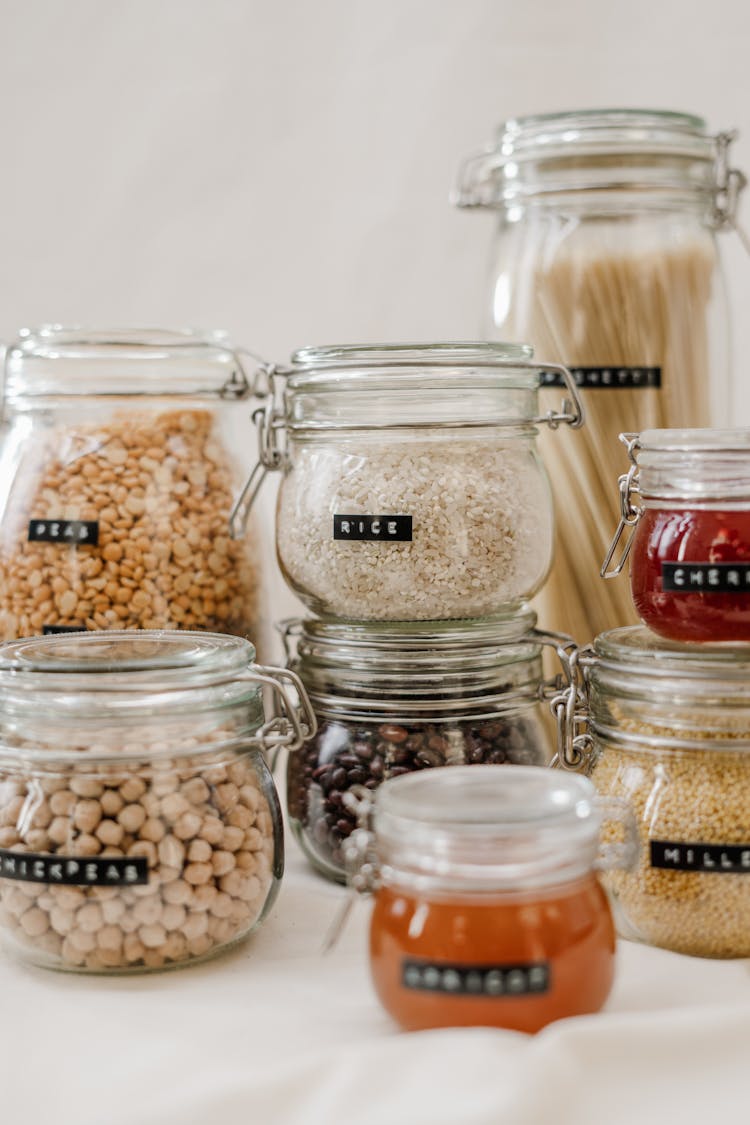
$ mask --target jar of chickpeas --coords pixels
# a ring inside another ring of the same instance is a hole
[[[302,686],[292,672],[253,665],[254,650],[248,641],[220,634],[120,631],[33,638],[0,645],[0,931],[6,947],[23,959],[45,967],[86,972],[135,972],[179,966],[212,956],[246,937],[261,924],[276,896],[283,869],[283,834],[279,801],[263,752],[283,745],[294,750],[315,727]],[[265,716],[261,692],[264,686],[275,695],[274,715]]]

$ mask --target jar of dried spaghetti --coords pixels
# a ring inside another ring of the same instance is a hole
[[[581,425],[583,419],[575,388],[566,369],[554,368],[567,385],[568,397],[547,415],[538,412],[538,391],[548,364],[535,360],[529,347],[478,343],[313,347],[295,353],[291,366],[280,372],[275,409],[269,401],[261,419],[261,459],[246,490],[251,499],[258,493],[254,484],[268,468],[282,470],[276,522],[277,555],[285,579],[306,605],[317,614],[360,620],[437,620],[488,616],[516,609],[541,587],[551,562],[553,512],[547,474],[535,448],[539,426]],[[236,513],[235,532],[242,533],[242,507]]]
[[[607,483],[619,471],[615,444],[619,431],[728,424],[728,334],[724,291],[715,233],[733,226],[737,196],[745,177],[730,166],[730,134],[713,135],[700,118],[678,113],[617,109],[550,114],[509,120],[500,125],[495,142],[463,166],[456,199],[460,206],[495,210],[497,215],[484,334],[506,340],[522,340],[574,370],[588,415],[585,432],[540,444],[551,473],[557,509],[566,516],[557,526],[554,567],[539,600],[540,615],[551,628],[573,635],[582,643],[602,631],[636,620],[626,589],[615,584],[591,586],[618,510]],[[586,504],[580,502],[580,480],[586,481]]]
[[[255,521],[240,542],[230,539],[228,521],[242,462],[253,439],[250,416],[256,376],[246,377],[241,354],[219,332],[70,329],[48,326],[23,332],[7,352],[3,410],[4,431],[0,461],[0,640],[61,631],[116,629],[200,629],[246,635],[259,644],[263,550]]]
[[[346,796],[360,785],[373,792],[387,778],[438,767],[485,764],[546,766],[553,753],[547,701],[557,690],[557,681],[542,678],[542,646],[551,646],[558,654],[561,681],[569,681],[572,649],[569,638],[553,636],[535,628],[535,614],[528,608],[514,615],[475,621],[354,623],[315,618],[285,624],[290,666],[304,682],[318,721],[318,730],[299,751],[289,756],[287,770],[287,801],[291,827],[311,863],[327,877],[344,880],[343,844],[357,825]]]
[[[634,807],[641,841],[639,862],[632,870],[612,872],[606,876],[621,935],[682,953],[717,958],[750,956],[750,807],[747,797],[750,780],[750,659],[746,647],[726,645],[680,645],[661,638],[640,625],[613,630],[598,637],[591,652],[581,657],[587,681],[590,775],[600,794],[628,799]]]

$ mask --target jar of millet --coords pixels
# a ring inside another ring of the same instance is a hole
[[[241,940],[261,924],[276,895],[283,868],[283,834],[279,803],[264,752],[279,746],[296,747],[314,727],[302,687],[291,672],[253,665],[253,647],[241,638],[205,633],[112,631],[27,639],[0,645],[0,932],[7,947],[23,959],[45,967],[85,972],[135,972],[174,967],[204,959]],[[277,697],[276,716],[266,719],[260,692],[265,685]]]
[[[250,405],[266,378],[257,362],[246,375],[247,359],[219,332],[129,329],[99,330],[48,326],[22,332],[6,353],[3,410],[4,431],[0,460],[0,640],[61,631],[119,629],[197,629],[245,635],[261,645],[263,554],[258,519],[237,542],[229,536],[229,515],[254,438]]]
[[[586,769],[600,794],[629,800],[635,811],[641,844],[638,862],[631,870],[609,872],[604,881],[612,893],[619,932],[625,936],[681,953],[718,959],[750,956],[750,805],[747,798],[750,781],[750,655],[744,646],[680,645],[663,639],[640,625],[603,633],[581,657],[588,706],[575,722],[579,729],[570,764]]]
[[[290,665],[304,682],[318,721],[318,732],[287,760],[287,800],[291,828],[313,865],[329,877],[344,881],[342,844],[355,827],[356,819],[345,799],[348,790],[361,785],[372,791],[386,778],[446,765],[483,764],[547,765],[553,752],[547,700],[570,675],[570,661],[576,648],[569,639],[535,629],[536,615],[528,608],[510,616],[476,621],[351,623],[325,619],[305,619],[283,625]],[[543,679],[542,654],[545,645],[555,649],[562,670],[555,682]]]
[[[615,935],[608,901],[594,868],[631,863],[635,828],[624,802],[601,802],[587,778],[532,767],[479,765],[474,767],[441,768],[389,779],[371,796],[363,789],[358,796],[359,818],[370,826],[357,828],[345,845],[348,872],[354,888],[374,892],[370,932],[371,973],[377,995],[388,1013],[406,1030],[456,1026],[485,1025],[534,1032],[556,1019],[597,1011],[608,997],[614,972]],[[627,837],[622,843],[599,844],[602,817],[615,818]]]

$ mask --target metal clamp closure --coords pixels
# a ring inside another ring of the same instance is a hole
[[[631,464],[629,471],[618,478],[618,483],[620,502],[620,520],[600,570],[600,577],[608,579],[618,576],[622,571],[630,553],[635,529],[644,511],[642,507],[633,503],[632,496],[639,493],[640,483],[636,453],[640,446],[640,434],[621,433],[618,438],[625,444]],[[611,566],[621,539],[627,528],[629,533],[615,566]]]
[[[324,941],[322,953],[330,953],[341,937],[347,921],[359,895],[372,893],[380,887],[380,871],[375,849],[375,837],[372,825],[374,801],[372,792],[361,785],[355,785],[342,795],[342,799],[347,809],[355,815],[357,826],[342,843],[342,848],[348,893],[335,915]]]
[[[531,420],[537,424],[546,424],[553,430],[557,429],[560,424],[568,424],[574,429],[580,428],[585,423],[585,411],[576,382],[569,368],[563,364],[539,363],[531,361],[514,365],[526,367],[542,372],[560,375],[562,379],[569,396],[564,398],[558,411],[549,410],[545,415],[541,415]]]
[[[292,751],[298,750],[304,742],[316,733],[317,721],[305,689],[299,677],[291,670],[252,664],[242,678],[270,689],[272,694],[272,717],[261,727],[256,736],[258,742],[262,749],[276,751],[282,748]],[[288,686],[293,687],[296,699],[289,694]]]
[[[279,436],[284,428],[284,414],[277,402],[275,379],[280,370],[273,365],[267,365],[265,369],[269,387],[264,404],[253,412],[252,418],[256,427],[258,454],[259,458],[233,506],[229,516],[229,525],[230,537],[234,540],[242,538],[246,531],[249,514],[268,472],[281,469],[285,458],[285,450]]]
[[[589,647],[571,653],[569,660],[570,683],[551,699],[550,708],[556,720],[557,730],[557,751],[551,762],[551,766],[577,772],[587,772],[594,743],[588,731],[588,695],[585,677],[582,672],[581,657],[591,655],[594,651]]]

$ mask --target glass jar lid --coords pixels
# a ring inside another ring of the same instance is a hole
[[[534,632],[536,613],[526,607],[512,615],[460,621],[361,623],[322,618],[290,621],[282,626],[287,642],[295,641],[293,654],[288,643],[290,666],[299,674],[319,714],[364,718],[397,714],[404,720],[443,716],[447,719],[479,705],[487,714],[538,702],[542,686],[541,641]]]
[[[454,201],[461,207],[502,207],[526,197],[594,189],[604,191],[647,190],[712,197],[726,186],[721,181],[730,134],[712,135],[701,117],[671,111],[613,108],[534,115],[507,120],[498,127],[495,141],[463,164]],[[734,171],[736,191],[745,184],[742,175]]]
[[[621,439],[627,443],[631,460],[638,468],[637,480],[633,483],[633,491],[638,491],[643,498],[695,498],[699,500],[750,499],[750,429],[651,429],[636,435],[624,434]]]
[[[423,887],[464,892],[525,889],[564,882],[590,871],[596,862],[601,817],[592,783],[582,776],[537,767],[476,765],[432,769],[388,779],[375,791],[372,824],[383,882],[399,882],[405,877]]]
[[[12,399],[50,396],[135,395],[180,395],[242,398],[252,394],[258,376],[248,379],[241,356],[251,354],[231,344],[226,333],[218,330],[139,328],[100,329],[47,324],[36,328],[20,330],[17,340],[9,346],[5,359],[5,398]]]
[[[197,709],[230,707],[240,704],[260,704],[260,688],[257,680],[242,678],[254,660],[255,650],[251,642],[234,636],[184,631],[175,632],[105,631],[34,637],[0,644],[0,726],[9,719],[42,716],[52,719],[146,721],[151,717],[180,714]]]

